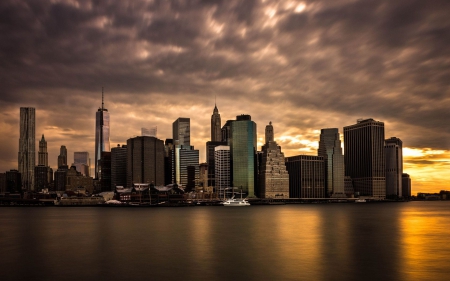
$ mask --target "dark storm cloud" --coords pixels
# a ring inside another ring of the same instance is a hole
[[[214,96],[218,97],[218,105],[224,121],[242,113],[251,114],[261,132],[271,119],[280,135],[290,134],[314,139],[313,131],[325,127],[341,127],[354,123],[357,117],[370,117],[386,122],[387,132],[402,138],[410,147],[429,147],[435,149],[449,149],[450,129],[450,90],[449,21],[450,1],[345,1],[100,1],[35,1],[3,0],[0,5],[0,111],[17,116],[19,106],[37,106],[39,114],[39,129],[49,134],[49,138],[59,142],[63,140],[90,147],[94,130],[93,115],[99,105],[101,87],[105,86],[106,97],[112,120],[112,139],[122,143],[146,124],[158,123],[162,138],[170,137],[170,123],[180,115],[195,114],[199,142],[202,146],[208,134],[209,117]],[[0,133],[9,132],[17,120],[4,119]],[[298,144],[296,140],[284,140],[289,149],[304,148],[305,144]],[[83,145],[82,138],[90,136]]]

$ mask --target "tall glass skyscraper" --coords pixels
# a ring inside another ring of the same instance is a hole
[[[101,178],[101,169],[100,165],[101,156],[101,152],[106,151],[110,151],[110,118],[108,110],[104,107],[103,92],[102,88],[102,105],[96,113],[96,121],[95,144],[95,178]]]
[[[34,191],[34,180],[35,158],[35,108],[27,107],[20,107],[20,136],[19,141],[18,164],[18,170],[21,175],[22,187],[28,191]]]
[[[184,118],[180,117],[175,121],[173,123],[173,137],[174,145],[181,145],[190,146],[190,118]]]
[[[251,115],[241,115],[236,117],[236,121],[231,123],[231,138],[230,142],[232,162],[232,179],[234,187],[240,189],[249,197],[255,197],[255,189],[257,176],[256,163],[257,133],[256,123],[251,120]]]
[[[358,120],[356,124],[344,127],[344,150],[345,176],[349,176],[352,181],[355,193],[359,193],[362,196],[368,196],[380,199],[384,199],[386,194],[385,159],[384,142],[385,138],[384,123],[373,119],[367,119],[363,120]]]
[[[324,157],[325,165],[325,187],[326,193],[328,197],[346,197],[345,193],[344,176],[344,157],[342,151],[340,137],[339,132],[337,128],[327,128],[321,130],[321,132],[319,144],[318,155]]]

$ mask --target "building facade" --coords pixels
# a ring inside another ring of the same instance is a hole
[[[211,117],[211,141],[214,142],[220,142],[222,141],[221,124],[221,119],[217,106],[215,105],[212,116]]]
[[[339,133],[337,128],[327,128],[321,130],[318,152],[318,156],[323,156],[325,163],[325,187],[326,193],[328,197],[346,197],[345,193],[344,174],[345,176],[344,165],[344,156],[342,152],[340,137]]]
[[[117,147],[111,149],[111,190],[115,190],[117,186],[127,187],[127,146],[125,145],[117,145]]]
[[[47,143],[44,137],[44,134],[42,134],[42,137],[40,141],[39,142],[38,161],[38,165],[45,166],[47,167],[48,165],[48,156],[47,147]]]
[[[89,153],[87,152],[74,152],[74,161],[73,166],[75,166],[78,172],[85,176],[90,176],[90,162]]]
[[[344,155],[345,175],[351,177],[353,184],[354,192],[362,196],[372,197],[375,199],[384,199],[386,195],[385,160],[384,145],[385,134],[384,127],[384,123],[373,119],[360,119],[356,124],[344,127]]]
[[[152,183],[157,186],[160,185],[164,185],[164,143],[163,141],[153,137],[143,136],[132,138],[127,140],[127,187],[129,188],[133,187],[135,183]]]
[[[60,148],[60,154],[58,156],[58,168],[63,166],[67,166],[67,150],[66,146],[62,145]]]
[[[325,179],[324,158],[320,156],[298,155],[300,156],[286,157],[286,165],[289,175],[289,194],[290,198],[325,198]]]
[[[281,147],[274,141],[274,131],[271,121],[266,127],[265,134],[265,139],[266,143],[262,146],[262,148],[259,166],[259,192],[258,196],[261,198],[289,198],[289,175],[286,168],[284,153],[281,151]]]
[[[402,196],[407,199],[409,199],[411,196],[411,179],[409,174],[405,173],[403,173],[402,176]]]
[[[249,197],[256,197],[255,188],[257,184],[256,149],[257,147],[257,128],[256,123],[252,121],[250,115],[241,115],[236,117],[236,121],[231,122],[231,135],[230,144],[231,154],[232,186],[240,189]]]
[[[219,195],[220,198],[223,198],[227,189],[227,188],[231,187],[231,163],[230,146],[225,145],[221,145],[214,148],[215,168],[215,187],[216,191]]]
[[[9,170],[11,171],[6,171],[6,192],[11,193],[21,193],[22,189],[22,177],[19,171],[17,170]]]
[[[96,113],[96,118],[95,141],[95,154],[94,161],[95,161],[94,165],[95,167],[94,178],[99,179],[99,174],[100,168],[99,166],[101,158],[101,152],[105,151],[110,152],[110,116],[108,110],[104,107],[103,92],[102,88],[102,105]]]
[[[385,140],[385,149],[386,171],[386,197],[391,198],[397,198],[402,197],[402,185],[403,163],[402,146],[402,142],[399,138],[393,137]]]
[[[181,117],[174,121],[172,126],[173,132],[173,139],[174,145],[179,145],[190,146],[190,118],[183,118]]]
[[[35,125],[35,108],[29,107],[20,107],[20,136],[19,141],[18,164],[18,171],[21,175],[21,183],[24,189],[28,191],[34,191],[34,167],[36,166],[35,159]]]
[[[173,182],[184,187],[192,187],[192,183],[195,187],[195,181],[199,179],[199,150],[195,150],[193,146],[175,145],[173,152],[173,164],[173,175],[172,182]]]

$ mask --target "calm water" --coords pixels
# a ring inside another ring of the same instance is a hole
[[[408,203],[366,204],[321,204],[270,206],[253,206],[242,208],[210,207],[176,208],[35,208],[0,208],[0,280],[234,280],[450,280],[450,202],[412,202]]]

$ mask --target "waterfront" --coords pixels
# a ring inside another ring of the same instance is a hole
[[[0,264],[2,280],[49,280],[53,279],[76,280],[307,280],[447,280],[450,273],[450,201],[365,204],[312,204],[269,206],[252,206],[245,208],[204,207],[186,208],[54,208],[22,207],[0,209]]]

